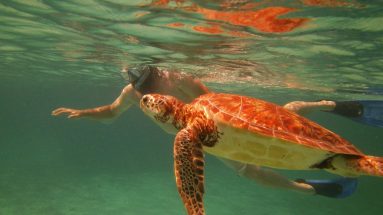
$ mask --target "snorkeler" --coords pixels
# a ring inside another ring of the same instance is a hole
[[[94,108],[80,110],[68,108],[58,108],[52,112],[53,115],[68,114],[68,118],[82,118],[84,117],[106,122],[111,121],[120,116],[124,112],[130,108],[132,104],[139,106],[139,102],[143,95],[151,93],[155,93],[175,96],[186,103],[190,102],[195,98],[201,95],[209,92],[208,88],[199,81],[199,80],[187,75],[161,70],[155,67],[147,65],[142,65],[128,70],[124,68],[121,73],[124,78],[130,82],[129,84],[124,87],[120,95],[112,104]]]
[[[209,92],[209,89],[198,80],[189,75],[181,73],[160,70],[156,67],[148,65],[141,65],[136,67],[122,70],[122,74],[130,83],[124,87],[120,95],[112,104],[88,109],[74,109],[61,107],[53,111],[52,115],[57,116],[63,114],[67,114],[69,118],[88,118],[103,121],[111,121],[119,116],[133,105],[139,106],[139,102],[143,95],[151,93],[155,93],[175,96],[185,102],[189,102],[201,95]],[[343,198],[353,193],[357,185],[357,180],[350,178],[344,178],[328,180],[311,180],[299,179],[292,181],[277,173],[269,169],[228,160],[221,160],[227,165],[233,169],[240,175],[253,180],[261,184],[273,187],[282,188],[309,194],[316,194],[336,198]],[[298,103],[291,102],[284,107],[295,112],[304,108],[308,109],[310,106],[305,107],[302,102]],[[176,130],[167,130],[168,133],[175,134]]]

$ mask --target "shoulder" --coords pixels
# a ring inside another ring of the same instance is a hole
[[[129,84],[125,86],[122,90],[121,94],[125,95],[129,94],[134,91],[135,91],[135,90],[132,84]]]

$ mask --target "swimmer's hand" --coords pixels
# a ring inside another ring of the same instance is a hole
[[[52,111],[51,115],[54,116],[58,116],[63,114],[67,114],[67,118],[79,118],[83,116],[84,114],[85,113],[81,110],[73,109],[62,107],[60,108],[58,108]]]

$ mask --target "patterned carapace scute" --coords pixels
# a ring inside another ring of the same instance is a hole
[[[342,138],[338,135],[311,121],[293,112],[287,110],[282,107],[275,104],[258,99],[243,96],[228,94],[205,94],[193,102],[198,106],[208,108],[213,115],[214,113],[214,119],[237,128],[260,134],[272,138],[276,138],[316,148],[335,153],[347,154],[364,155],[358,149],[346,140]]]

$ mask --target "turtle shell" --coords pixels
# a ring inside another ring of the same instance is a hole
[[[200,96],[191,104],[198,109],[205,111],[205,115],[217,122],[242,130],[246,130],[252,132],[271,138],[275,138],[297,144],[305,145],[305,146],[319,149],[330,152],[343,154],[364,155],[356,147],[343,138],[318,124],[307,119],[278,105],[258,99],[244,96],[229,94],[221,94],[211,93]]]

